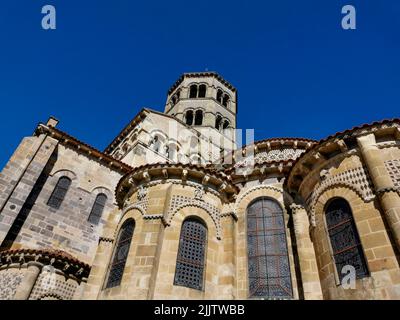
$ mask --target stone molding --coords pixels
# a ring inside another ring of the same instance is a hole
[[[336,187],[344,187],[353,190],[363,201],[368,202],[372,201],[375,197],[373,190],[373,185],[371,180],[365,167],[362,166],[345,171],[336,175],[330,176],[326,173],[327,178],[323,178],[314,188],[306,200],[306,205],[309,212],[310,224],[315,227],[315,207],[318,200],[326,191]]]
[[[112,238],[104,237],[100,237],[99,240],[99,244],[100,242],[104,242],[113,243],[114,241],[114,239]]]
[[[284,190],[280,188],[274,186],[268,185],[257,185],[259,186],[255,186],[247,190],[239,196],[236,201],[235,210],[236,216],[237,214],[238,208],[241,202],[246,196],[255,191],[263,189],[271,190],[277,192],[282,193],[280,194],[284,195]]]
[[[239,188],[231,182],[231,178],[224,173],[213,171],[208,168],[197,165],[183,164],[178,164],[158,163],[160,164],[145,165],[135,169],[121,179],[116,188],[116,199],[119,206],[123,207],[125,199],[129,198],[129,195],[133,194],[137,187],[144,185],[148,186],[150,182],[155,182],[159,184],[161,179],[162,182],[168,182],[173,179],[175,183],[178,183],[184,185],[191,181],[203,186],[208,190],[215,189],[216,195],[224,201],[231,198],[239,192]]]
[[[0,268],[7,268],[13,266],[21,268],[23,265],[34,264],[40,267],[48,266],[52,266],[61,274],[79,281],[86,281],[91,269],[89,265],[78,260],[67,253],[59,250],[47,250],[25,249],[20,249],[16,250],[11,250],[0,252]]]
[[[218,208],[203,200],[198,199],[179,195],[176,195],[171,198],[169,206],[168,211],[164,217],[164,222],[165,220],[166,225],[170,225],[174,216],[177,212],[183,208],[193,206],[191,207],[196,207],[200,208],[204,210],[209,214],[213,221],[215,225],[217,234],[217,239],[221,240],[222,236],[222,230],[220,218],[219,209]]]

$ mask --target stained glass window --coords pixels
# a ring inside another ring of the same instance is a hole
[[[107,200],[107,196],[104,194],[98,194],[93,205],[88,221],[93,224],[98,224],[100,220],[106,204]]]
[[[207,239],[207,230],[204,224],[197,220],[193,219],[189,219],[183,222],[180,238],[174,284],[199,290],[203,290],[203,282],[205,258]]]
[[[115,287],[120,285],[128,255],[134,230],[135,224],[133,219],[129,219],[125,221],[120,230],[117,240],[109,272],[106,288],[110,288]]]
[[[340,280],[348,273],[341,274],[344,266],[349,265],[355,268],[357,278],[362,278],[368,275],[368,271],[362,247],[360,240],[353,217],[351,209],[347,201],[341,198],[337,198],[329,202],[329,203],[325,210],[327,226],[337,270]]]
[[[248,269],[249,283],[249,294],[250,298],[285,299],[292,298],[292,287],[286,236],[283,210],[277,202],[268,198],[261,198],[252,203],[247,210]]]
[[[61,177],[57,183],[56,187],[54,188],[53,192],[48,201],[47,204],[51,207],[55,209],[59,209],[71,184],[71,180],[67,177]]]

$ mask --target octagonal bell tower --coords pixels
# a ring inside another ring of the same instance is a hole
[[[202,135],[219,144],[224,151],[233,150],[236,140],[235,135],[237,107],[237,89],[215,72],[201,72],[199,73],[184,73],[169,90],[165,108],[165,113],[179,119],[187,125],[199,131]]]

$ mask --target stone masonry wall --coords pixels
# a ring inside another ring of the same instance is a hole
[[[63,250],[84,262],[91,264],[97,248],[98,239],[108,215],[114,209],[114,190],[122,174],[111,170],[88,156],[59,144],[55,139],[46,137],[41,148],[38,148],[43,137],[33,137],[24,140],[1,174],[0,187],[5,190],[11,179],[15,179],[16,186],[0,214],[0,231],[5,230],[0,234],[3,248],[47,248]],[[71,179],[72,183],[60,208],[56,210],[47,205],[48,200],[61,176],[66,176]],[[88,218],[97,194],[106,193],[108,200],[101,221],[97,226],[89,223]],[[35,147],[39,150],[22,177],[12,176],[13,168],[17,168],[16,173],[24,170],[17,169],[26,163],[25,158],[35,154]]]

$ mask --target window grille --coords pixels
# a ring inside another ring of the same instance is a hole
[[[179,245],[174,285],[177,285],[199,290],[203,290],[203,282],[205,258],[207,239],[207,229],[201,222],[193,219],[185,221],[182,226]]]
[[[347,201],[341,198],[336,198],[329,203],[325,210],[326,216],[326,220],[330,241],[339,278],[341,281],[347,273],[342,274],[342,270],[344,266],[349,265],[355,268],[357,279],[365,277],[369,274],[365,258],[360,240],[350,207]]]

